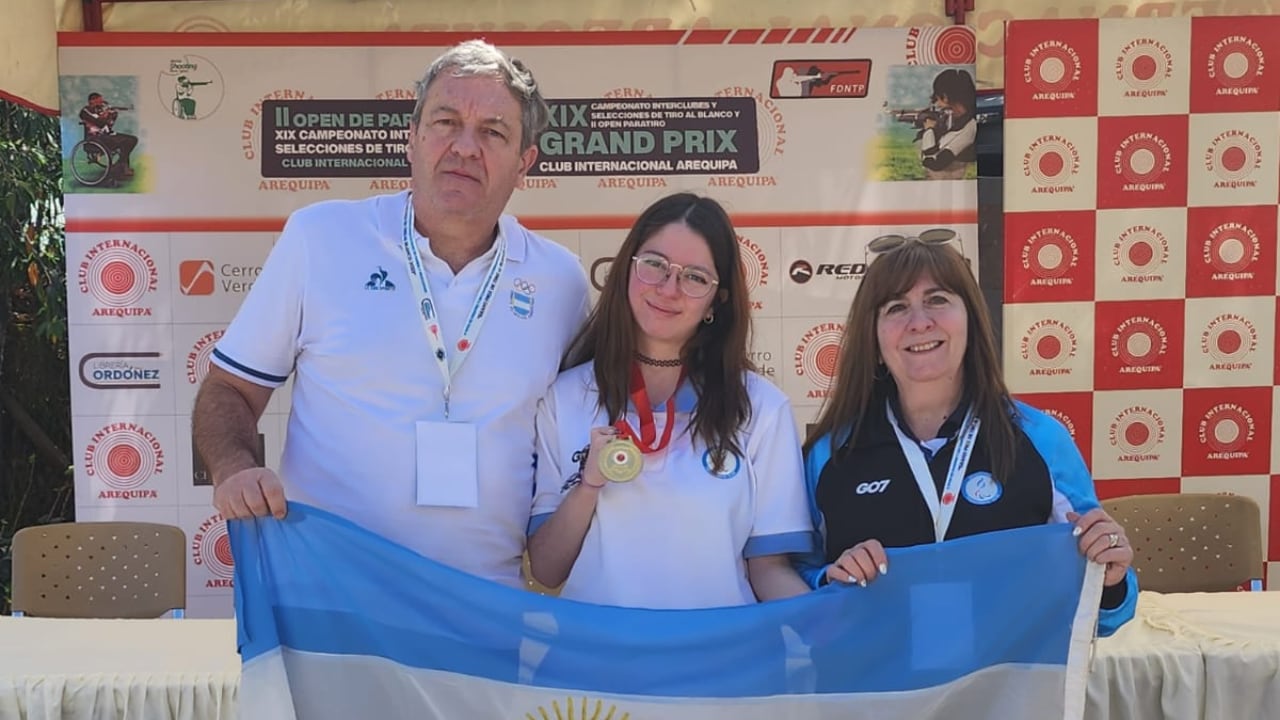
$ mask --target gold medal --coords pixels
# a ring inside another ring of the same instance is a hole
[[[605,478],[613,482],[628,482],[637,478],[641,471],[643,462],[640,450],[630,438],[618,436],[608,441],[603,447],[598,463],[600,471]]]

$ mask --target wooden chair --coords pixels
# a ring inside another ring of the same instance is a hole
[[[1231,591],[1241,587],[1248,588],[1262,576],[1263,558],[1260,508],[1254,500],[1238,494],[1141,494],[1103,501],[1104,509],[1124,527],[1134,550],[1134,564],[1141,589],[1165,593]]]
[[[174,617],[182,617],[185,610],[186,582],[186,535],[180,528],[168,525],[138,522],[80,522],[28,527],[17,532],[13,539],[13,614],[57,618],[157,618],[171,611]]]

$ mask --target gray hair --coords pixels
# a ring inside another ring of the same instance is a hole
[[[482,40],[469,40],[454,46],[432,62],[416,85],[417,97],[411,121],[416,126],[420,121],[427,92],[433,82],[447,69],[455,77],[488,76],[501,79],[521,106],[521,152],[533,146],[549,123],[549,110],[531,71],[519,60],[511,57],[493,45]]]

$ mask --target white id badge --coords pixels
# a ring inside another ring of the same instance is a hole
[[[420,506],[433,506],[473,508],[478,506],[478,470],[477,428],[473,424],[435,421],[418,421],[416,425],[416,503]]]

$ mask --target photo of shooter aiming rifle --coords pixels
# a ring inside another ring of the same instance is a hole
[[[885,110],[893,121],[911,126],[915,131],[913,144],[918,153],[918,163],[923,169],[924,179],[935,180],[965,179],[970,167],[976,160],[975,141],[977,132],[976,109],[976,89],[972,74],[965,69],[949,68],[943,70],[934,77],[928,106],[921,109],[892,109],[885,102]],[[893,177],[884,179],[920,179],[917,171],[914,177]]]

